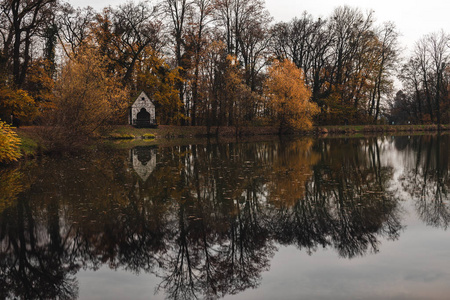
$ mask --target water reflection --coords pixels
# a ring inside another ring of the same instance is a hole
[[[144,183],[156,167],[156,156],[157,148],[153,147],[138,146],[130,149],[130,160],[134,170],[139,176]]]
[[[72,299],[78,296],[77,272],[82,268],[96,270],[105,264],[113,269],[156,274],[160,279],[158,290],[169,298],[222,297],[260,285],[263,271],[267,270],[278,245],[293,245],[312,254],[320,247],[332,248],[342,257],[349,258],[379,251],[381,240],[398,238],[402,229],[399,195],[391,186],[398,165],[387,164],[384,158],[395,153],[402,159],[401,187],[413,197],[419,214],[425,222],[443,228],[448,227],[448,137],[405,137],[392,140],[383,138],[302,140],[231,144],[206,144],[158,148],[139,147],[128,151],[104,149],[69,158],[48,158],[24,164],[20,169],[2,171],[1,199],[0,226],[0,298],[18,298],[31,299],[51,298]]]
[[[405,156],[404,160],[407,167],[401,177],[401,181],[405,190],[414,200],[418,214],[423,221],[429,225],[437,227],[448,228],[450,220],[450,212],[448,188],[450,183],[449,162],[449,150],[448,136],[421,136],[414,139],[407,144],[405,138],[399,139],[399,142],[406,143],[404,147]]]
[[[315,150],[322,154],[319,162],[314,165],[313,175],[305,186],[305,195],[297,201],[295,205],[283,211],[284,216],[280,217],[279,232],[278,236],[282,238],[282,242],[289,244],[295,243],[300,248],[305,248],[310,252],[316,250],[318,246],[335,248],[342,257],[351,257],[363,255],[368,251],[378,252],[379,238],[383,236],[389,239],[396,239],[402,227],[400,223],[397,209],[398,201],[387,188],[392,175],[392,167],[386,166],[381,166],[379,143],[377,139],[362,140],[358,139],[344,140],[332,140],[326,139],[317,141]]]

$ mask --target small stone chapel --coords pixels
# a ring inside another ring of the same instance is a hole
[[[129,110],[129,124],[138,127],[156,127],[157,125],[155,113],[155,106],[151,99],[146,95],[144,91],[141,91],[131,106]]]

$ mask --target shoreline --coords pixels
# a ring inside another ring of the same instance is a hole
[[[119,125],[114,127],[111,133],[103,138],[112,139],[144,139],[147,134],[153,135],[155,139],[165,138],[169,139],[176,138],[222,137],[240,137],[264,135],[279,135],[278,127],[268,126],[239,127],[227,126],[218,126],[210,127],[209,134],[206,126],[183,126],[161,125],[157,128],[136,128],[129,125]],[[334,125],[330,126],[315,126],[309,130],[282,134],[283,136],[314,135],[314,136],[331,135],[371,133],[379,134],[386,133],[397,133],[401,132],[406,133],[435,132],[442,131],[450,131],[450,125],[441,125],[439,129],[437,125]]]
[[[279,136],[277,127],[270,126],[237,127],[229,126],[209,127],[209,135],[207,126],[183,126],[161,125],[157,128],[136,128],[130,125],[115,125],[109,133],[97,138],[101,141],[123,141],[127,140],[131,141],[142,140],[147,144],[152,145],[163,144],[169,141],[181,139],[215,138],[236,139],[247,139],[250,137]],[[450,125],[441,125],[439,130],[438,125],[334,125],[332,126],[314,126],[311,130],[282,134],[286,137],[295,136],[328,137],[359,137],[387,134],[426,134],[450,131]],[[14,129],[22,141],[21,146],[22,158],[29,158],[40,155],[44,152],[38,139],[35,133],[37,127],[33,126],[25,126]]]

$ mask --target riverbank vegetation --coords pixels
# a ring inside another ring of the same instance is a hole
[[[20,158],[20,140],[15,132],[11,129],[9,125],[1,121],[0,122],[0,164],[5,163],[16,161]]]
[[[243,127],[266,126],[278,128],[280,133],[295,130],[308,130],[312,126],[401,124],[438,125],[450,123],[450,101],[449,35],[443,32],[429,34],[418,41],[410,58],[404,59],[399,54],[398,31],[393,23],[377,24],[373,10],[365,13],[361,9],[345,6],[335,8],[327,18],[318,18],[306,12],[287,22],[274,22],[262,0],[237,1],[233,0],[160,0],[156,2],[131,2],[97,11],[90,8],[74,8],[68,3],[57,0],[0,0],[0,119],[14,125],[39,125],[46,130],[40,132],[41,140],[50,148],[71,148],[93,137],[104,136],[112,125],[127,124],[127,108],[134,95],[144,90],[155,103],[158,125],[204,126],[208,135],[214,134],[214,128],[234,128],[235,135],[239,135]],[[394,91],[395,76],[403,83],[402,91]]]

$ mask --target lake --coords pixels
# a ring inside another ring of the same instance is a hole
[[[450,185],[449,136],[427,135],[397,137],[268,139],[263,141],[222,142],[201,140],[191,144],[160,146],[135,146],[131,144],[103,145],[79,154],[40,158],[22,162],[16,168],[0,169],[0,299],[7,299],[216,299],[447,299],[450,294],[450,237],[448,229],[450,218],[449,189]]]

